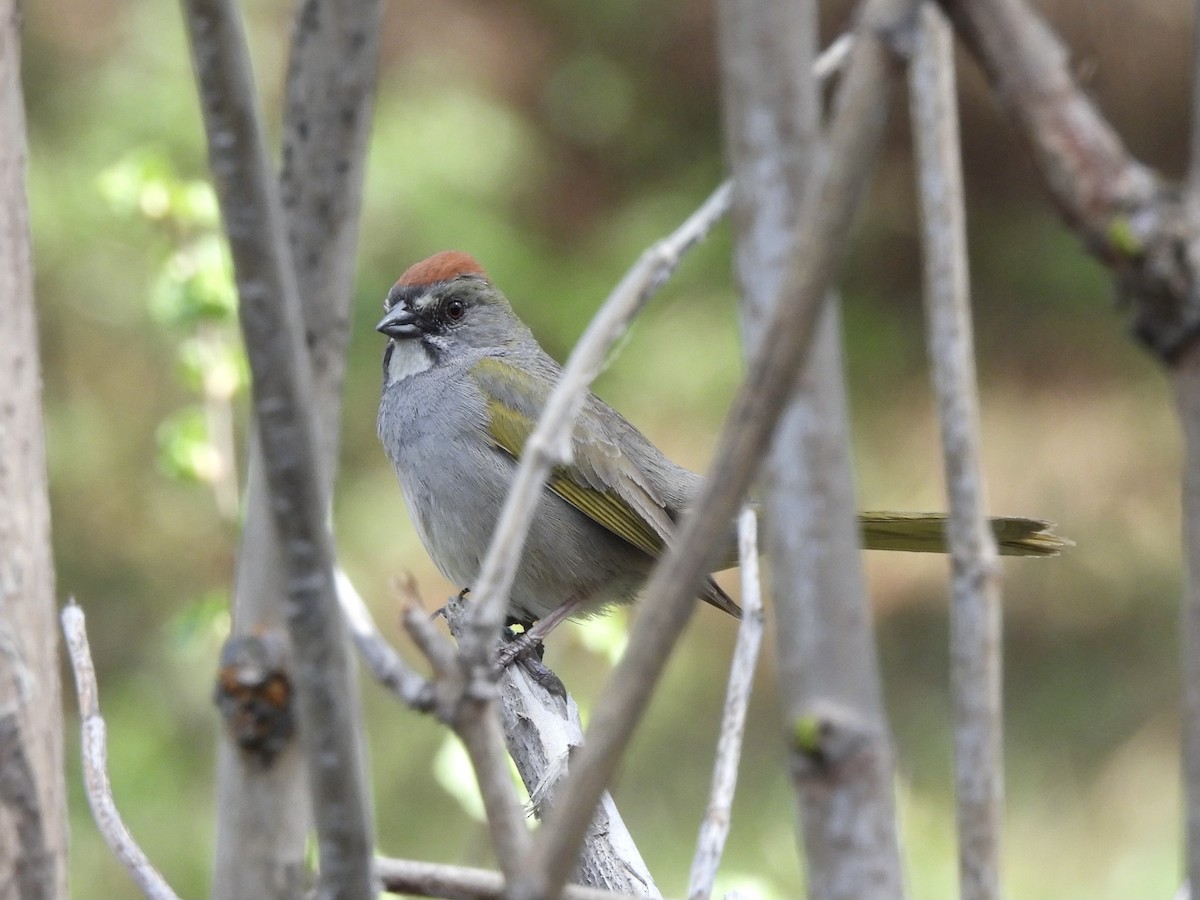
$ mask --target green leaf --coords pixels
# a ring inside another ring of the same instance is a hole
[[[159,452],[158,461],[160,466],[167,475],[182,482],[212,484],[221,474],[222,459],[210,440],[203,410],[200,406],[189,406],[174,413],[159,426],[156,433]]]

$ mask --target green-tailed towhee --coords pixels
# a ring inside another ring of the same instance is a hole
[[[397,474],[412,520],[428,552],[444,575],[459,587],[469,587],[477,576],[524,447],[561,372],[472,256],[448,250],[411,266],[389,292],[378,330],[389,338],[383,361],[384,383],[378,419],[379,436]],[[700,493],[702,477],[669,461],[633,424],[589,393],[572,433],[572,461],[555,469],[542,496],[516,574],[509,604],[510,616],[544,634],[565,618],[597,613],[609,604],[633,602],[680,515]],[[867,548],[943,552],[945,516],[936,514],[862,513],[863,545]],[[1005,518],[992,520],[1002,554],[1053,555],[1064,543],[1040,520]],[[737,617],[739,608],[710,577],[701,589],[700,598]],[[735,536],[731,528],[725,561],[735,564]]]

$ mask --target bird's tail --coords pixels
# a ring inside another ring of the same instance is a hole
[[[862,546],[867,549],[898,551],[947,553],[945,534],[947,515],[941,513],[863,512],[858,515],[862,531]],[[1072,546],[1073,542],[1055,533],[1053,523],[1038,519],[1018,517],[996,517],[989,520],[1001,555],[1022,556],[1057,556],[1066,546]]]

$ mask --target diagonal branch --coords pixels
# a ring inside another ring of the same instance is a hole
[[[1132,157],[1119,136],[1072,77],[1065,48],[1036,12],[1022,0],[938,0],[960,36],[983,69],[995,97],[1030,148],[1047,188],[1068,225],[1076,232],[1087,248],[1115,272],[1119,295],[1134,308],[1134,331],[1150,350],[1168,362],[1177,359],[1200,330],[1200,292],[1197,288],[1198,255],[1195,250],[1200,228],[1187,219],[1181,192]]]
[[[518,875],[521,861],[529,845],[529,832],[523,811],[507,767],[503,735],[492,705],[496,692],[496,683],[487,682],[479,692],[466,683],[459,656],[450,640],[436,630],[418,602],[410,602],[404,607],[403,620],[405,629],[427,658],[434,671],[435,712],[459,737],[470,759],[479,787],[488,823],[489,836],[506,879],[511,882]]]
[[[802,204],[795,244],[763,337],[723,429],[714,463],[695,507],[684,518],[676,541],[654,570],[642,606],[643,612],[626,653],[599,701],[563,798],[537,834],[527,881],[513,887],[516,898],[555,896],[570,872],[597,799],[608,784],[657,683],[670,652],[691,615],[700,581],[713,568],[718,548],[759,465],[807,353],[830,284],[879,149],[888,104],[899,64],[882,40],[911,15],[916,0],[872,0],[864,10],[838,101],[826,163],[813,174]]]
[[[500,631],[510,590],[527,534],[550,469],[570,456],[570,429],[586,397],[588,389],[601,370],[610,349],[626,331],[630,321],[676,269],[685,253],[705,237],[710,229],[729,209],[730,185],[721,184],[702,206],[676,231],[647,250],[609,296],[575,347],[536,427],[525,446],[520,465],[502,511],[474,591],[473,611],[462,634],[462,655],[474,673],[474,680],[493,681],[496,636]]]

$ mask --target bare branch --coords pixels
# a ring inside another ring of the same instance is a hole
[[[701,826],[689,879],[688,900],[702,900],[710,896],[730,827],[732,802],[734,797],[750,695],[764,627],[761,586],[758,561],[757,514],[752,507],[744,507],[739,517],[739,558],[743,617],[738,630],[718,744],[709,803]]]
[[[1114,271],[1119,295],[1133,307],[1135,335],[1166,362],[1175,361],[1200,330],[1200,289],[1196,286],[1200,264],[1200,225],[1188,221],[1181,192],[1135,159],[1072,76],[1065,49],[1037,13],[1021,0],[939,0],[958,32],[984,70],[996,98],[1030,148],[1045,183],[1066,222],[1076,231],[1086,248]]]
[[[531,794],[535,815],[553,794],[556,783],[566,774],[569,751],[583,742],[577,706],[569,696],[557,695],[534,681],[520,665],[506,667],[500,680],[500,707],[507,745],[519,772]],[[606,794],[587,841],[579,876],[582,882],[641,897],[659,897],[654,883],[610,797]],[[438,687],[412,672],[382,636],[357,591],[339,567],[337,574],[340,600],[353,637],[374,677],[412,708],[425,712],[437,708],[435,693]],[[442,677],[442,695],[456,698],[459,692],[444,680],[457,678],[460,673],[452,647],[436,633],[421,611],[414,583],[410,581],[404,591],[411,596],[408,628]],[[463,601],[453,599],[447,604],[446,615],[453,628],[461,624],[466,615]],[[452,714],[457,704],[453,700],[442,705],[443,713]]]
[[[106,725],[100,713],[97,683],[85,627],[85,617],[80,607],[72,600],[61,612],[61,621],[75,682],[81,721],[81,751],[86,792],[98,828],[113,853],[130,874],[138,889],[150,900],[179,900],[177,896],[138,845],[126,827],[115,804],[107,771]]]
[[[489,834],[498,860],[509,880],[514,879],[529,843],[529,830],[508,769],[503,736],[493,705],[498,690],[494,682],[470,685],[466,683],[459,657],[449,639],[437,631],[419,604],[411,603],[404,609],[403,620],[406,630],[429,660],[435,672],[435,709],[441,719],[455,731],[467,751],[478,782],[489,826]]]
[[[306,0],[296,6],[283,121],[281,192],[313,376],[312,408],[317,431],[316,461],[323,495],[329,492],[337,455],[341,398],[363,173],[370,123],[379,33],[380,0]],[[264,900],[290,900],[303,888],[310,817],[302,755],[293,737],[269,766],[261,766],[224,740],[218,746],[216,851],[213,860],[213,900],[239,900],[250,896]],[[270,510],[256,425],[250,440],[248,486],[233,600],[233,641],[284,635],[282,598],[286,575]]]
[[[1182,687],[1181,760],[1185,806],[1185,880],[1176,896],[1183,900],[1192,895],[1190,885],[1200,885],[1200,359],[1194,347],[1182,360],[1173,377],[1176,406],[1183,432],[1185,449],[1182,492],[1183,551],[1188,567],[1187,589],[1180,609]],[[1193,229],[1200,230],[1200,43],[1193,42],[1193,84],[1190,159],[1186,189],[1187,212]],[[1200,269],[1200,243],[1193,241],[1190,249],[1193,269]],[[1196,41],[1200,41],[1200,20],[1199,16],[1194,23]]]
[[[1194,348],[1185,355],[1173,373],[1172,380],[1176,405],[1184,436],[1183,489],[1182,493],[1183,551],[1187,566],[1187,588],[1180,611],[1180,623],[1182,642],[1182,711],[1181,761],[1185,795],[1187,884],[1200,885],[1200,355]]]
[[[311,405],[314,394],[302,336],[300,305],[275,182],[268,162],[241,21],[230,0],[184,0],[184,9],[208,140],[210,163],[233,256],[241,303],[241,324],[253,377],[253,400],[272,512],[286,573],[286,617],[295,653],[295,685],[319,841],[321,891],[328,898],[363,898],[372,892],[369,866],[372,843],[354,698],[350,682],[344,632],[333,583],[333,549],[325,518],[327,488],[320,483]]]
[[[1001,897],[1000,846],[1003,810],[1001,608],[1001,574],[997,545],[986,515],[980,446],[978,398],[971,325],[965,218],[952,37],[942,12],[933,4],[924,4],[909,71],[913,136],[915,141],[923,242],[929,351],[939,416],[949,502],[947,537],[952,569],[951,632],[951,677],[954,702],[955,770],[961,892],[962,900],[997,900]]]
[[[599,702],[562,798],[536,836],[527,880],[513,886],[514,898],[553,896],[569,874],[597,801],[611,778],[672,649],[690,617],[701,578],[713,568],[717,550],[756,471],[809,348],[823,304],[879,147],[897,64],[880,37],[894,33],[911,14],[916,0],[873,0],[864,10],[845,80],[840,91],[827,162],[810,178],[799,218],[799,231],[768,326],[728,417],[711,471],[695,508],[684,517],[676,541],[656,567],[647,590],[637,631]],[[858,542],[853,520],[847,510],[847,525]]]
[[[1193,25],[1193,56],[1191,130],[1189,144],[1189,161],[1186,185],[1186,199],[1188,206],[1188,213],[1194,223],[1200,220],[1200,1],[1194,10]]]
[[[503,876],[499,873],[479,869],[390,858],[375,858],[375,869],[384,889],[392,893],[439,898],[463,898],[467,900],[505,900]],[[562,892],[562,900],[615,900],[627,895],[576,885],[567,885]]]
[[[541,819],[544,810],[552,807],[569,772],[571,755],[583,742],[583,729],[576,703],[547,668],[541,681],[535,680],[523,664],[505,666],[499,682],[499,705],[509,752],[530,795],[530,805],[535,815]],[[653,878],[624,823],[610,794],[606,791],[601,797],[586,835],[578,867],[571,877],[579,883],[637,897],[662,897]],[[446,609],[452,629],[466,615],[465,611],[453,609],[459,602],[452,600]]]
[[[340,565],[334,573],[340,607],[352,637],[373,678],[391,692],[407,706],[417,711],[428,711],[434,707],[433,685],[410,668],[379,631],[365,603]]]
[[[780,420],[763,473],[764,521],[776,613],[776,652],[785,731],[792,734],[791,763],[810,897],[902,896],[903,890],[895,822],[891,749],[884,718],[871,621],[853,517],[854,495],[848,448],[848,424],[840,355],[840,323],[835,302],[826,302],[798,386]],[[735,179],[736,264],[748,355],[774,338],[772,320],[781,302],[794,302],[792,272],[799,254],[786,236],[814,226],[812,192],[819,189],[821,158],[836,169],[844,153],[867,155],[851,164],[865,172],[878,145],[897,64],[881,36],[903,41],[910,28],[913,3],[873,3],[864,8],[849,71],[838,95],[838,108],[827,147],[818,149],[819,98],[804,61],[813,55],[817,28],[815,3],[759,3],[724,0],[720,22],[726,139]],[[853,121],[862,138],[847,131]]]

